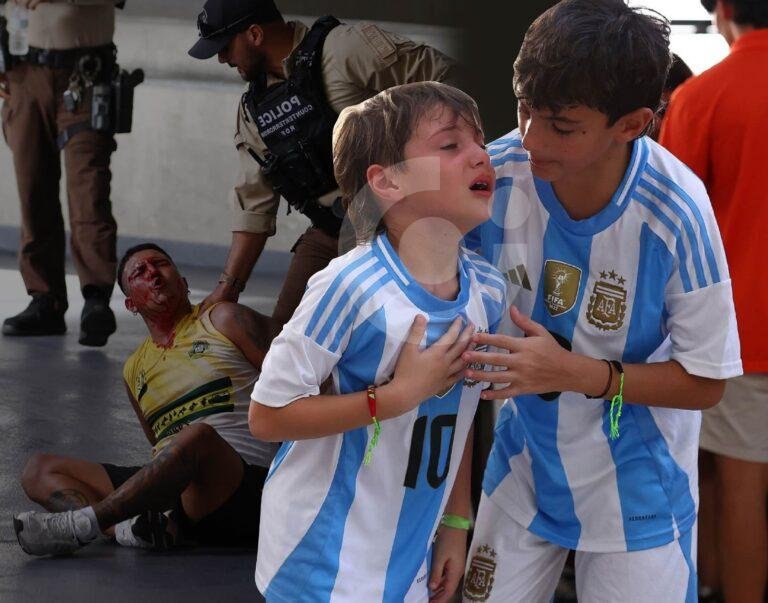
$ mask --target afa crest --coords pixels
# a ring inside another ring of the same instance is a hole
[[[550,315],[554,317],[565,313],[572,309],[578,297],[582,272],[580,268],[566,263],[554,260],[546,260],[544,268],[544,301]]]
[[[627,292],[624,286],[626,279],[613,270],[609,272],[601,271],[600,276],[601,280],[596,280],[587,309],[587,321],[599,329],[605,331],[614,331],[620,329],[623,325],[626,312],[626,306]]]
[[[495,572],[497,564],[495,560],[497,554],[494,549],[487,545],[482,545],[477,548],[476,552],[471,561],[464,584],[463,595],[466,600],[480,602],[484,602],[488,600],[493,586]]]

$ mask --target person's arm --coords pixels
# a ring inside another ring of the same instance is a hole
[[[432,559],[432,567],[429,584],[430,603],[446,603],[451,599],[457,588],[464,572],[467,550],[468,530],[441,525],[438,529],[433,548]],[[444,511],[445,515],[453,515],[469,519],[471,514],[471,476],[474,429],[471,425],[453,487]]]
[[[356,104],[383,90],[396,85],[419,81],[438,81],[455,84],[456,80],[456,62],[437,50],[425,44],[421,44],[384,30],[371,23],[364,23],[349,27],[345,26],[335,29],[326,41],[324,49],[324,80],[328,101],[336,112],[340,112],[349,105]]]
[[[268,238],[275,233],[279,196],[275,194],[270,183],[266,180],[259,165],[249,152],[252,151],[263,156],[264,148],[249,122],[241,104],[238,113],[235,138],[240,164],[240,172],[237,183],[232,191],[233,216],[232,241],[223,272],[241,283],[246,283],[266,244]],[[231,283],[221,282],[201,304],[202,310],[217,302],[224,301],[237,302],[241,289]]]
[[[260,370],[265,356],[271,342],[275,335],[275,326],[271,319],[243,305],[228,302],[224,302],[215,306],[211,312],[210,317],[213,326],[236,346],[253,366]]]
[[[140,407],[131,390],[127,382],[124,381],[127,394],[135,413],[144,432],[149,442],[153,447],[157,444],[157,440],[152,430],[141,411]]]
[[[247,283],[252,271],[262,252],[270,235],[266,233],[257,233],[241,231],[234,231],[232,235],[232,240],[224,270],[225,274],[243,283]],[[211,305],[222,301],[237,302],[242,289],[229,282],[224,281],[219,283],[212,293],[201,303],[201,310],[204,310]]]
[[[368,88],[378,91],[382,91],[394,86],[412,82],[425,81],[437,81],[457,86],[458,80],[457,66],[456,62],[434,48],[425,44],[420,44],[388,32],[384,32],[374,26],[369,26],[377,30],[373,34],[386,39],[394,48],[394,58],[384,58],[383,64],[378,68],[368,73],[366,83]],[[362,78],[367,74],[359,74]]]
[[[465,362],[460,357],[470,342],[474,327],[469,325],[462,329],[462,320],[458,317],[447,332],[429,348],[418,349],[427,327],[426,317],[417,316],[412,325],[408,337],[401,350],[392,380],[376,389],[377,419],[384,420],[404,414],[426,399],[451,386],[464,377]],[[249,426],[255,438],[265,441],[280,441],[319,438],[369,425],[371,421],[366,391],[340,395],[312,395],[293,400],[283,406],[265,405],[254,394],[249,411]],[[276,362],[269,366],[269,355],[262,373],[267,374],[274,371],[288,370],[288,363]],[[315,385],[318,389],[327,376],[321,374]]]
[[[512,306],[510,310],[511,321],[526,334],[524,338],[501,335],[477,334],[473,340],[479,345],[487,344],[505,351],[496,353],[468,351],[464,354],[465,361],[493,366],[501,370],[482,371],[468,370],[466,375],[472,379],[506,385],[499,389],[482,391],[482,399],[502,399],[527,394],[538,394],[556,391],[571,391],[593,396],[601,394],[608,380],[608,368],[605,362],[566,350],[558,344],[546,328],[525,316]],[[643,364],[624,364],[624,400],[634,404],[694,410],[712,407],[720,401],[725,384],[724,380],[701,377],[688,373],[678,361],[671,361]],[[612,384],[604,399],[610,399],[619,392],[619,375],[612,369]]]

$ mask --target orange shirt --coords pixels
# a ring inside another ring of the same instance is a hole
[[[759,29],[744,34],[732,45],[730,53],[723,61],[696,77],[689,79],[675,91],[663,122],[659,141],[692,169],[703,181],[709,193],[723,239],[732,281],[744,372],[768,372],[768,329],[766,315],[768,308],[768,272],[760,259],[768,250],[768,82],[768,29]]]

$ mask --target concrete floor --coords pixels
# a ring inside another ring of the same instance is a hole
[[[26,499],[17,479],[27,458],[37,450],[129,465],[148,461],[149,447],[123,391],[121,365],[146,334],[143,322],[124,310],[122,293],[116,291],[111,304],[117,316],[118,331],[104,348],[85,348],[77,343],[82,303],[76,276],[67,275],[71,306],[66,315],[68,334],[56,337],[28,338],[0,337],[0,482],[0,599],[3,603],[84,602],[125,602],[211,601],[255,601],[258,596],[253,581],[255,551],[200,549],[181,553],[155,554],[123,548],[112,544],[93,545],[68,558],[49,559],[28,557],[18,546],[11,524],[12,513],[37,507]],[[28,302],[13,256],[0,254],[0,319],[21,311]],[[278,277],[254,277],[241,301],[262,312],[270,312],[279,286]],[[201,300],[215,285],[218,272],[183,268],[192,289],[193,302]]]

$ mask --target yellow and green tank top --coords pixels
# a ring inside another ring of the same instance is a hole
[[[159,347],[148,336],[126,362],[122,373],[157,441],[153,455],[169,443],[173,435],[179,432],[185,425],[201,421],[210,425],[250,464],[268,467],[277,448],[276,444],[263,442],[254,438],[248,429],[248,410],[251,392],[259,374],[234,344],[214,327],[210,319],[211,307],[201,314],[198,306],[194,306],[193,311],[178,323],[172,345],[168,349]]]

